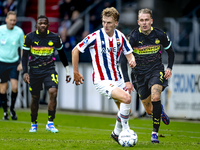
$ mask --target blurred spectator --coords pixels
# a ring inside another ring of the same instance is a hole
[[[69,19],[71,19],[72,13],[75,9],[75,5],[73,1],[74,0],[62,0],[64,1],[60,4],[59,9],[60,16],[61,22],[63,20],[66,14],[68,14]]]
[[[2,16],[6,16],[8,11],[15,11],[16,15],[17,13],[17,1],[15,0],[5,0],[7,1],[3,1],[2,6],[3,11]]]
[[[62,42],[65,42],[67,37],[67,30],[70,28],[71,24],[71,19],[70,21],[68,13],[65,13],[64,19],[61,23],[61,25],[58,30],[58,32],[61,37]]]
[[[115,3],[113,3],[113,0],[104,0],[98,5],[96,6],[98,7],[93,8],[92,13],[91,11],[90,22],[90,32],[94,32],[93,31],[97,29],[95,28],[100,28],[98,27],[102,24],[101,17],[101,11],[105,8],[114,6],[112,7],[115,7]],[[98,0],[94,0],[94,2],[96,1]]]
[[[0,0],[0,17],[3,16],[3,8],[2,10],[3,5],[2,7],[3,0]]]

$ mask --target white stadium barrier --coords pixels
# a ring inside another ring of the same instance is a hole
[[[169,85],[162,93],[161,99],[167,113],[171,118],[196,119],[200,119],[200,65],[174,65],[171,78],[169,81]],[[103,96],[98,93],[92,83],[92,67],[91,63],[79,63],[79,72],[83,75],[85,80],[83,85],[77,86],[71,82],[66,85],[65,77],[65,70],[60,62],[56,62],[56,69],[58,73],[59,80],[58,99],[57,97],[58,102],[57,109],[61,109],[83,111],[93,111],[100,112],[113,113],[117,112],[117,108],[114,102],[109,100]],[[17,98],[16,108],[25,107],[29,107],[30,103],[30,95],[29,91],[26,91],[27,87],[23,87],[27,85],[20,82],[19,90],[18,99]],[[136,93],[132,91],[132,100],[131,107],[132,112],[133,116],[135,112],[136,97]],[[144,112],[144,109],[140,101],[140,113]],[[73,71],[71,63],[70,65],[70,72],[73,77]]]

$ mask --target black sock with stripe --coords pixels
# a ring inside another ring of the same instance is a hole
[[[158,132],[159,130],[161,115],[162,111],[161,102],[162,101],[155,101],[157,102],[152,102],[153,108],[153,115],[152,113],[153,119],[153,130],[154,132]]]

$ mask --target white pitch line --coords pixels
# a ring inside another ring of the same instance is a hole
[[[191,133],[200,134],[200,132],[189,131],[179,130],[163,129],[159,129],[159,131],[164,131],[177,132],[182,132]],[[141,129],[152,130],[152,128],[141,127],[129,126],[134,129],[135,127],[137,129]],[[110,126],[116,126],[114,124],[110,124]]]
[[[102,129],[90,128],[82,127],[66,126],[58,125],[58,127],[67,128],[72,128],[88,130],[92,130],[105,131],[110,132],[113,130],[106,129]],[[183,132],[192,133],[199,134],[200,132],[186,131],[176,130],[160,129],[161,131],[174,132]],[[20,123],[27,124],[31,124],[30,122],[20,121],[10,121],[0,120],[0,122],[11,123]],[[131,128],[142,129],[152,130],[152,128],[150,129],[151,128],[140,127],[130,126]],[[197,138],[199,139],[200,137],[188,136],[186,137],[193,138]],[[137,132],[137,134],[146,134],[146,132]],[[44,126],[47,124],[42,123],[38,123],[38,125],[42,125]],[[185,135],[177,135],[177,137],[185,137]],[[171,136],[171,134],[163,134],[166,136]],[[109,126],[114,126],[114,124],[110,124]]]

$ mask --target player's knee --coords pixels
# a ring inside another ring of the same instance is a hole
[[[15,86],[13,87],[12,88],[12,92],[17,93],[18,92],[18,88],[19,87]]]
[[[32,103],[33,103],[37,104],[39,101],[40,95],[32,95]]]
[[[131,102],[131,95],[127,93],[126,92],[125,97],[124,103],[126,104],[130,104]]]
[[[160,96],[159,95],[156,95],[152,96],[152,97],[151,101],[155,102],[160,100]]]
[[[6,94],[7,90],[7,89],[2,88],[1,90],[0,88],[0,93],[2,94]]]
[[[50,87],[49,92],[50,97],[56,97],[57,95],[57,89],[55,88],[51,88]]]

